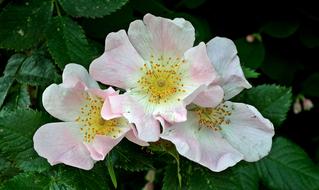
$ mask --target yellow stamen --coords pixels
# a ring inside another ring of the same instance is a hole
[[[232,112],[228,111],[228,106],[224,104],[221,105],[215,108],[207,108],[197,107],[193,109],[193,111],[196,115],[200,126],[209,128],[215,130],[213,131],[217,131],[221,130],[220,126],[223,125],[228,125],[230,124],[230,120],[226,118],[232,114],[230,113]]]
[[[142,94],[147,95],[149,103],[158,104],[164,103],[168,101],[173,100],[178,101],[177,94],[183,92],[187,92],[184,88],[184,84],[182,84],[182,79],[183,77],[182,72],[180,72],[182,64],[186,61],[179,58],[173,59],[170,57],[166,58],[162,56],[156,59],[151,55],[150,59],[149,64],[144,64],[140,70],[142,71],[142,77],[137,81],[139,85],[138,87]]]
[[[93,141],[96,135],[104,135],[109,136],[115,138],[119,136],[122,131],[122,129],[118,126],[123,126],[123,123],[128,121],[122,118],[118,118],[110,120],[105,120],[102,118],[100,113],[102,108],[103,102],[102,98],[96,97],[88,97],[86,98],[87,102],[81,109],[81,114],[76,118],[76,122],[78,122],[81,126],[80,131],[82,132],[83,136],[83,141],[89,143]]]

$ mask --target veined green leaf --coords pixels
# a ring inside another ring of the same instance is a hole
[[[52,3],[49,1],[42,1],[32,0],[28,1],[21,5],[12,3],[5,7],[0,16],[0,48],[13,49],[18,50],[18,51],[30,48],[34,46],[44,37],[43,34],[46,27],[48,23],[51,18],[52,12]]]
[[[301,148],[284,138],[280,137],[274,141],[272,150],[269,155],[260,161],[256,163],[259,174],[261,178],[265,185],[272,189],[291,190],[314,190],[319,189],[319,170],[313,163],[307,155]]]
[[[98,17],[102,17],[106,15],[108,15],[115,11],[119,9],[129,1],[127,0],[89,0],[91,1],[83,0],[59,0],[60,3],[65,11],[72,16],[79,17],[89,17],[93,18]]]

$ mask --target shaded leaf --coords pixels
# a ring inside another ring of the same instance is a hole
[[[289,110],[292,102],[292,94],[289,88],[273,85],[260,85],[250,89],[241,94],[235,98],[235,101],[242,102],[255,106],[262,114],[265,117],[272,121],[277,128],[284,121]]]
[[[49,166],[45,159],[39,157],[33,148],[33,135],[37,128],[51,120],[46,114],[39,112],[27,109],[23,110],[17,110],[9,112],[4,112],[0,117],[0,151],[5,155],[7,159],[15,161],[17,167],[23,170],[28,171],[42,171],[47,170]]]
[[[302,92],[304,95],[311,96],[319,97],[319,85],[318,87],[319,81],[319,73],[315,73],[311,75],[303,82],[302,87]]]
[[[16,85],[16,87],[15,88],[11,88],[12,92],[10,92],[6,101],[6,102],[3,107],[2,111],[7,110],[23,109],[27,108],[31,105],[31,101],[30,96],[28,90],[28,86],[24,84],[22,85]],[[12,90],[13,89],[15,90]]]
[[[120,168],[129,171],[138,171],[147,170],[153,168],[151,159],[144,153],[146,152],[142,152],[141,148],[125,141],[123,141],[113,149],[110,154],[110,158],[115,168]]]
[[[269,155],[260,161],[256,163],[259,174],[261,178],[265,185],[272,189],[293,190],[314,190],[319,189],[319,169],[315,166],[311,160],[307,155],[301,148],[284,138],[280,137],[274,141],[272,150]]]
[[[235,179],[239,184],[240,189],[243,190],[257,190],[259,187],[259,176],[254,164],[250,163],[247,163],[243,161],[234,166],[231,170],[234,173]]]
[[[25,56],[18,54],[11,56],[10,59],[9,59],[4,71],[4,76],[0,78],[0,107],[1,107],[8,93],[13,82],[14,82],[16,73],[20,67],[20,66],[25,59]]]
[[[40,174],[34,173],[22,173],[18,175],[9,180],[5,183],[3,185],[0,189],[6,190],[9,189],[23,189],[42,190],[49,182],[49,178],[46,177]]]
[[[47,31],[47,36],[48,40],[47,44],[49,49],[49,51],[56,62],[60,69],[64,69],[64,66],[69,63],[77,63],[82,65],[88,67],[93,58],[93,53],[84,34],[83,29],[77,23],[66,17],[54,17]]]
[[[45,86],[51,83],[55,82],[59,79],[59,75],[57,73],[56,69],[51,61],[42,55],[38,53],[36,53],[28,57],[26,57],[17,74],[16,79],[21,83],[29,84],[34,85],[41,85]]]
[[[49,1],[40,1],[32,0],[20,5],[11,3],[1,12],[0,17],[0,48],[13,49],[20,51],[21,50],[30,48],[34,46],[43,38],[43,34],[46,27],[51,17],[52,13],[52,3]]]
[[[127,0],[89,0],[91,1],[83,0],[59,0],[60,3],[65,11],[69,14],[76,17],[89,17],[93,18],[98,17],[102,17],[118,10],[119,9],[129,1]]]
[[[254,69],[259,68],[264,60],[265,54],[265,49],[263,43],[257,40],[256,40],[253,42],[247,42],[245,38],[243,38],[236,40],[235,43],[238,50],[238,54],[240,59],[241,65]]]
[[[299,27],[300,24],[299,21],[295,20],[277,20],[275,21],[271,21],[262,26],[261,31],[273,37],[278,38],[285,38],[290,36],[296,32]]]
[[[165,167],[165,171],[164,174],[162,190],[178,190],[179,188],[179,180],[177,176],[177,165],[175,164],[169,164]]]

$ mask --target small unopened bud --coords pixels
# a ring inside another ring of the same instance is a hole
[[[302,110],[302,109],[299,99],[297,99],[294,104],[293,107],[293,112],[296,114],[300,113]]]
[[[254,42],[255,40],[255,36],[252,34],[246,36],[246,41],[250,43]]]
[[[154,184],[152,182],[148,182],[143,188],[142,190],[154,190]]]
[[[312,109],[314,105],[313,104],[311,100],[306,98],[304,98],[303,101],[303,106],[304,110],[308,111]]]

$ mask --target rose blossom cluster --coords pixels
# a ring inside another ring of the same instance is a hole
[[[104,159],[108,152],[125,137],[129,140],[141,146],[149,146],[148,142],[155,142],[162,138],[174,144],[179,154],[208,168],[213,171],[221,171],[235,164],[241,160],[252,162],[260,159],[270,152],[274,131],[273,124],[267,119],[263,117],[255,107],[241,103],[235,103],[228,100],[240,93],[243,89],[251,87],[243,73],[234,43],[227,38],[215,37],[206,44],[202,42],[194,47],[195,31],[191,23],[181,18],[172,20],[147,14],[142,20],[136,20],[131,23],[127,32],[123,30],[108,34],[105,41],[105,50],[103,54],[92,62],[88,73],[82,66],[75,64],[67,64],[62,75],[63,82],[59,84],[53,84],[46,88],[43,94],[43,106],[51,115],[63,122],[45,124],[37,130],[34,136],[34,147],[38,154],[47,159],[51,165],[62,163],[87,170],[92,168],[95,162]],[[125,90],[122,94],[110,87],[106,89],[101,89],[96,81]]]

